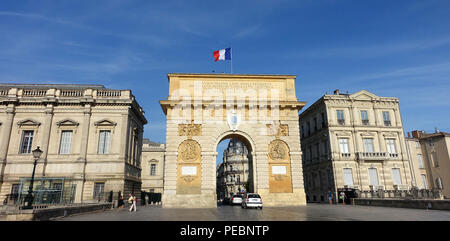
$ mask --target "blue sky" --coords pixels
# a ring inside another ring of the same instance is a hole
[[[384,1],[309,0],[305,1],[124,1],[111,0],[105,1],[4,1],[0,6],[0,83],[61,83],[102,84],[109,88],[131,89],[144,110],[149,121],[145,128],[144,136],[158,142],[165,142],[165,117],[157,101],[167,98],[168,91],[167,73],[186,72],[194,73],[229,72],[229,62],[213,62],[213,50],[229,47],[233,47],[233,73],[258,74],[288,74],[297,75],[296,90],[297,97],[310,105],[327,92],[331,93],[335,89],[351,93],[365,89],[378,95],[400,98],[400,105],[405,131],[421,129],[431,132],[436,127],[449,133],[450,100],[450,0]]]

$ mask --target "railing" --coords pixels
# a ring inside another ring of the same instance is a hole
[[[23,96],[30,97],[41,97],[45,96],[47,91],[45,90],[23,90]]]
[[[121,95],[121,91],[119,90],[98,90],[97,92],[97,96],[100,97],[120,97]]]
[[[362,120],[362,124],[366,126],[370,125],[369,124],[369,120]]]
[[[61,90],[60,96],[63,97],[81,97],[83,94],[84,93],[80,90]]]
[[[384,121],[384,125],[387,126],[391,126],[391,121]]]
[[[341,157],[347,158],[351,157],[351,154],[349,153],[341,153]]]
[[[381,160],[388,159],[388,154],[385,152],[357,152],[357,158],[361,160]]]
[[[345,120],[341,119],[339,119],[338,122],[339,125],[345,125]]]
[[[362,191],[358,191],[357,195],[359,199],[360,198],[364,198],[385,199],[443,199],[442,190],[414,189],[409,190],[382,190]]]
[[[8,89],[0,89],[0,96],[4,96],[8,95]]]

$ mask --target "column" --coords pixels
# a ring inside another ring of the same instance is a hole
[[[379,131],[377,131],[377,136],[378,136],[380,152],[386,152],[386,147],[385,143],[386,144],[383,137],[382,133]]]
[[[9,104],[6,111],[6,115],[5,122],[0,124],[3,126],[1,134],[0,156],[1,173],[0,174],[0,190],[3,183],[3,178],[6,164],[7,160],[8,149],[10,140],[11,133],[15,112],[15,108],[14,104]]]
[[[84,188],[86,176],[87,153],[89,134],[90,123],[91,113],[91,108],[90,104],[86,104],[84,108],[84,113],[83,120],[81,144],[80,153],[80,157],[77,159],[82,162],[83,167],[83,171],[80,175],[81,180],[77,181],[77,185],[81,184],[81,194],[80,199],[81,203],[83,200]]]
[[[45,177],[46,168],[47,164],[47,159],[48,153],[49,141],[51,130],[53,115],[53,104],[48,104],[45,110],[45,120],[43,126],[43,130],[42,128],[43,133],[42,146],[41,150],[43,151],[42,158],[44,162],[43,171],[42,176]]]

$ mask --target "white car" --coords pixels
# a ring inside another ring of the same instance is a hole
[[[234,195],[231,200],[231,204],[233,205],[237,204],[241,205],[242,201],[243,201],[242,196],[238,195]]]
[[[246,208],[251,207],[263,209],[261,208],[263,207],[262,200],[259,194],[255,193],[247,193],[245,195],[241,205],[242,208]]]

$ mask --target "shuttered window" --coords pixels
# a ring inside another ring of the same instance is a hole
[[[394,168],[392,169],[393,181],[394,185],[401,185],[402,183],[401,179],[400,170],[399,168]]]
[[[60,149],[59,153],[62,154],[70,154],[71,145],[72,139],[72,131],[62,131],[61,134]]]
[[[423,187],[423,189],[427,189],[427,184],[426,175],[422,174],[421,174],[422,183]]]
[[[378,181],[378,177],[377,170],[376,168],[370,168],[368,169],[369,171],[370,185],[377,186],[379,185]]]
[[[422,155],[421,154],[417,154],[418,166],[420,168],[424,168],[422,157]]]
[[[365,138],[363,139],[364,143],[365,152],[374,152],[373,143],[373,139],[371,138]]]
[[[344,173],[344,185],[354,186],[353,185],[353,180],[352,169],[350,168],[345,168],[343,169]]]
[[[110,137],[110,131],[108,130],[102,130],[104,131],[100,131],[99,140],[98,153],[101,154],[107,154],[109,153]]]

